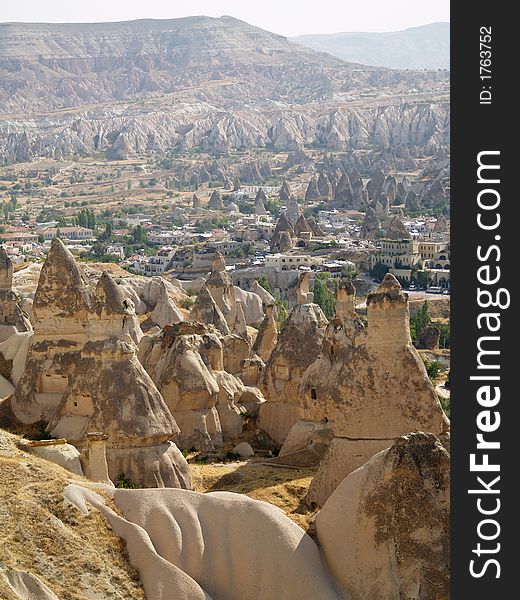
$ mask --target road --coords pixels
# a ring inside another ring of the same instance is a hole
[[[403,290],[408,294],[410,299],[435,299],[444,298],[450,301],[450,294],[429,293],[425,291],[413,291]],[[376,289],[379,285],[369,277],[365,275],[361,275],[357,278],[370,285],[372,289]],[[356,305],[356,308],[362,309],[366,309],[366,300]]]

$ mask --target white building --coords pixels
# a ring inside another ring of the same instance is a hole
[[[303,254],[298,255],[294,254],[285,254],[278,253],[274,254],[265,255],[265,268],[272,268],[276,270],[286,271],[287,270],[297,270],[303,267],[315,269],[323,262],[323,258],[313,257]]]
[[[147,257],[134,262],[134,267],[135,271],[146,276],[162,275],[167,269],[175,253],[175,250],[169,247],[165,247],[160,249],[155,256]]]

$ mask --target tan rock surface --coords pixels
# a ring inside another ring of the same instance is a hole
[[[265,316],[260,326],[253,348],[254,352],[265,362],[267,362],[277,344],[278,338],[278,324],[275,315],[275,308],[274,304],[269,304],[265,306]]]
[[[21,449],[21,439],[0,429],[0,540],[0,596],[2,600],[55,599],[52,595],[39,595],[44,585],[60,599],[79,600],[106,600],[111,597],[146,600],[135,569],[131,567],[123,544],[110,528],[102,515],[94,513],[86,517],[64,501],[63,490],[71,480],[89,484],[86,480],[78,477],[60,466]],[[38,592],[36,596],[25,595],[27,590]]]
[[[391,448],[377,454],[367,463],[344,479],[319,513],[316,520],[317,534],[324,559],[340,585],[352,600],[399,600],[403,598],[413,598],[419,600],[445,600],[449,598],[450,556],[450,506],[449,455],[432,434],[416,433],[398,438]]]
[[[321,350],[321,345],[328,322],[320,307],[315,304],[301,304],[294,307],[286,322],[260,380],[260,387],[267,402],[261,406],[259,424],[277,443],[282,443],[290,429],[301,417],[298,392],[302,378],[309,365],[315,361]]]
[[[180,490],[115,490],[114,502],[122,512],[124,521],[98,499],[78,488],[74,491],[79,504],[89,502],[104,513],[116,532],[127,540],[132,561],[140,571],[149,600],[165,600],[170,597],[159,591],[167,589],[184,594],[189,590],[188,599],[241,600],[252,598],[259,600],[300,600],[304,598],[326,600],[339,600],[345,596],[335,590],[333,582],[322,563],[319,551],[311,538],[276,507],[236,494],[225,492],[202,494]],[[179,578],[179,570],[185,575]]]
[[[304,420],[317,422],[327,420],[336,438],[324,459],[309,492],[309,502],[321,506],[336,485],[353,470],[370,458],[371,454],[390,446],[394,439],[410,431],[424,430],[439,435],[449,428],[449,422],[442,410],[433,385],[429,379],[423,363],[411,342],[407,298],[394,276],[387,274],[379,288],[369,294],[367,301],[368,326],[366,330],[349,307],[353,304],[347,297],[338,305],[346,314],[336,316],[327,329],[320,355],[304,374],[299,391]]]

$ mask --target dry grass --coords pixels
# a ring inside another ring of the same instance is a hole
[[[97,600],[120,599],[144,600],[144,594],[137,573],[129,564],[122,541],[111,532],[104,517],[97,511],[92,511],[85,517],[64,500],[62,491],[69,481],[77,478],[57,465],[19,450],[16,446],[17,438],[0,430],[0,562],[11,568],[32,573],[38,577],[62,600]],[[14,597],[0,576],[0,598],[10,600]]]
[[[280,508],[296,523],[306,530],[313,514],[305,505],[303,500],[317,468],[309,468],[293,469],[270,466],[263,463],[261,459],[244,462],[205,464],[189,464],[196,490],[202,492],[227,491],[244,494],[252,498],[268,502]]]

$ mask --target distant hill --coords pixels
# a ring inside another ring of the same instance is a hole
[[[291,42],[285,38],[227,16],[217,18],[196,16],[169,20],[142,20],[112,23],[68,24],[23,23],[0,23],[0,112],[44,110],[131,98],[152,93],[169,93],[204,85],[203,99],[213,100],[215,96],[237,97],[244,100],[253,100],[259,97],[279,99],[289,98],[297,100],[318,99],[334,87],[336,81],[342,86],[350,75],[355,78],[354,67],[337,58]]]
[[[450,64],[450,24],[445,22],[439,22],[394,32],[378,33],[347,33],[304,35],[291,38],[295,42],[316,50],[329,53],[346,61],[381,67],[404,69],[426,69],[449,68]]]

